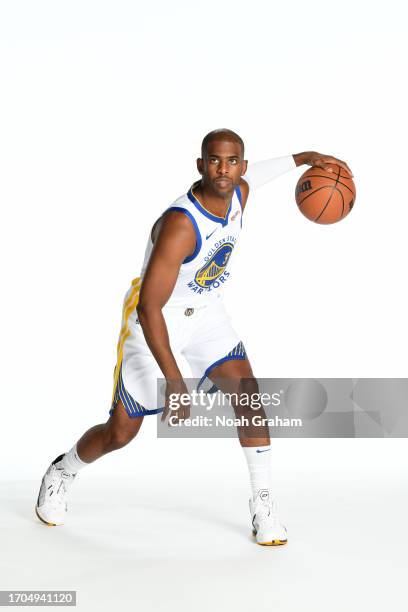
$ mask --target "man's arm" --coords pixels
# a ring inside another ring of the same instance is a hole
[[[281,175],[296,167],[295,157],[292,155],[286,155],[288,156],[279,157],[261,161],[248,165],[247,169],[242,179],[248,186],[248,191],[258,188]]]
[[[310,151],[309,151],[294,154],[262,161],[248,165],[246,172],[243,176],[240,185],[243,197],[243,205],[245,205],[250,190],[256,189],[296,167],[305,164],[312,166],[317,166],[329,171],[331,171],[330,164],[336,164],[340,166],[352,177],[353,175],[347,163],[332,156]]]
[[[156,237],[141,287],[137,309],[138,316],[146,341],[164,376],[168,380],[183,379],[170,347],[167,327],[162,312],[162,308],[171,296],[183,260],[194,251],[196,240],[195,231],[189,218],[182,212],[170,211],[160,220],[155,232]]]

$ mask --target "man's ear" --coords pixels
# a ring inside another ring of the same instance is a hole
[[[196,162],[198,171],[201,176],[203,173],[203,160],[201,158],[197,158]]]
[[[241,176],[245,175],[245,174],[247,170],[248,162],[247,160],[243,160],[242,164],[242,168],[243,170]]]

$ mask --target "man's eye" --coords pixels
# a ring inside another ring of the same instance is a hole
[[[214,163],[218,163],[218,159],[214,158],[213,158],[209,160],[211,161],[209,162]]]
[[[237,159],[233,159],[229,161],[231,162],[230,163],[234,165],[236,165],[238,161]]]

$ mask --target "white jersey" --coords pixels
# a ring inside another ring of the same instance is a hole
[[[182,262],[174,289],[166,305],[171,306],[195,306],[207,304],[215,298],[219,298],[230,277],[230,260],[238,239],[242,225],[242,200],[240,188],[236,187],[224,218],[213,214],[205,208],[195,195],[193,185],[188,192],[180,197],[164,211],[173,210],[181,211],[191,219],[196,235],[196,246],[194,252]],[[150,234],[140,277],[142,279],[148,263],[153,246]]]

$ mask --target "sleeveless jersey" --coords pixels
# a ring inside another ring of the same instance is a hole
[[[193,185],[188,192],[180,197],[164,211],[177,210],[187,215],[193,224],[196,236],[196,244],[194,252],[184,260],[180,267],[178,277],[172,293],[166,305],[181,306],[196,306],[207,303],[215,298],[221,297],[223,287],[227,284],[231,274],[230,267],[230,261],[239,236],[242,225],[242,200],[240,188],[236,187],[224,218],[213,214],[205,208],[195,195]],[[140,277],[142,279],[146,269],[153,246],[150,233]]]

